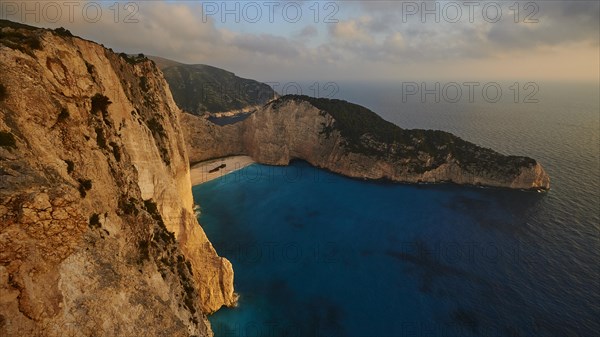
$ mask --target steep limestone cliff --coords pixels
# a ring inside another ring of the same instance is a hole
[[[187,155],[179,121],[180,114],[162,75],[153,62],[141,57],[119,56],[97,44],[74,37],[64,30],[50,31],[0,21],[0,189],[0,336],[91,336],[208,336],[212,334],[205,314],[235,303],[232,266],[226,259],[219,257],[194,216]]]
[[[381,179],[399,182],[424,183],[450,182],[464,184],[523,189],[545,190],[549,188],[549,178],[539,163],[530,158],[503,155],[491,150],[476,146],[446,132],[427,130],[404,130],[384,120],[364,107],[338,100],[316,99],[303,96],[285,96],[264,106],[242,122],[224,126],[216,126],[206,119],[184,114],[184,132],[188,145],[191,161],[195,162],[218,157],[241,154],[248,155],[258,162],[273,165],[287,165],[292,159],[302,159],[315,166],[351,177],[363,179]]]

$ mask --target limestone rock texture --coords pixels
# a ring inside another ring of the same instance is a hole
[[[375,116],[371,117],[375,124],[399,137],[402,141],[387,142],[377,138],[377,131],[370,132],[370,125],[362,125],[359,139],[351,140],[344,132],[334,114],[318,107],[305,97],[289,97],[285,96],[263,106],[242,122],[218,127],[205,118],[186,114],[182,117],[184,132],[191,163],[231,155],[249,155],[257,162],[270,165],[287,165],[294,159],[305,160],[314,166],[350,177],[361,179],[413,183],[450,183],[530,190],[547,190],[550,186],[550,179],[540,164],[531,158],[524,157],[506,156],[489,149],[479,147],[442,131],[403,130]]]
[[[194,215],[188,157],[179,118],[180,114],[161,72],[153,62],[141,56],[118,55],[98,44],[71,36],[69,32],[39,29],[1,21],[0,29],[0,336],[212,336],[206,315],[236,302],[231,263],[217,254]]]

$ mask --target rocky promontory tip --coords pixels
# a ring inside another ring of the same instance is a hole
[[[354,178],[413,183],[449,183],[531,190],[546,190],[550,188],[549,178],[540,164],[528,157],[504,155],[492,150],[475,145],[447,132],[430,130],[407,130],[383,119],[369,109],[346,101],[293,95],[287,95],[267,104],[242,122],[224,126],[215,126],[205,119],[186,115],[184,128],[192,161],[241,154],[250,156],[259,163],[277,165],[287,165],[292,159],[302,159],[315,166]]]
[[[276,106],[288,101],[307,102],[324,113],[331,115],[334,120],[332,125],[321,130],[325,134],[337,129],[343,139],[344,148],[348,153],[362,154],[378,160],[382,160],[403,167],[397,167],[406,177],[415,176],[405,180],[397,172],[387,177],[382,174],[381,178],[397,181],[416,182],[440,182],[447,181],[461,184],[482,185],[523,189],[549,189],[549,178],[539,163],[528,157],[504,155],[490,149],[475,145],[447,132],[434,130],[407,130],[385,120],[369,109],[346,101],[340,100],[291,95],[271,103]],[[452,172],[457,167],[461,172]]]

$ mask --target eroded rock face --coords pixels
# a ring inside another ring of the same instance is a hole
[[[399,182],[429,183],[450,182],[461,184],[479,185],[520,189],[540,189],[545,190],[549,188],[549,178],[539,163],[530,158],[505,156],[488,149],[482,148],[444,132],[417,130],[403,130],[383,121],[374,120],[378,126],[393,134],[398,140],[388,142],[378,139],[376,130],[369,132],[367,124],[358,139],[349,139],[332,113],[318,108],[306,98],[283,97],[260,108],[243,122],[219,127],[202,118],[186,114],[184,131],[191,162],[195,162],[223,156],[241,154],[250,156],[259,163],[274,165],[287,165],[292,159],[302,159],[316,166],[347,176],[362,179],[381,179]]]
[[[230,262],[219,257],[194,217],[188,160],[179,120],[180,113],[161,73],[152,62],[144,58],[120,56],[92,42],[46,30],[15,26],[0,22],[0,145],[0,317],[0,335],[87,336],[91,335],[124,336],[208,336],[212,334],[205,315],[225,305],[233,305],[236,299],[233,290],[233,272]]]
[[[241,136],[241,123],[231,124],[233,125],[218,126],[211,122],[206,117],[198,117],[184,112],[181,116],[181,124],[188,151],[189,159],[192,164],[206,160],[227,156],[244,154],[246,152],[243,140]]]

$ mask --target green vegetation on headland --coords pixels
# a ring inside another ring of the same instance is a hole
[[[139,63],[148,61],[148,58],[142,53],[141,53],[137,55],[129,55],[125,53],[120,53],[119,56],[124,59],[124,60],[130,64],[134,65]]]
[[[242,109],[253,106],[266,104],[277,95],[269,85],[249,79],[240,78],[231,72],[207,65],[187,65],[156,57],[150,57],[162,71],[169,85],[175,101],[182,110],[197,115],[208,113],[223,112]]]
[[[335,122],[332,128],[323,127],[322,134],[330,135],[333,130],[339,131],[346,143],[347,151],[390,160],[409,160],[408,166],[415,172],[423,172],[438,167],[447,162],[449,158],[455,159],[463,169],[474,173],[485,172],[495,173],[503,175],[514,175],[518,173],[521,167],[532,167],[536,163],[534,159],[518,156],[506,156],[492,150],[475,145],[447,132],[434,130],[407,130],[385,120],[372,111],[362,106],[337,99],[314,98],[309,96],[287,95],[271,103],[276,107],[290,100],[305,101],[334,118]],[[423,155],[431,160],[427,166],[423,165],[422,161]]]

